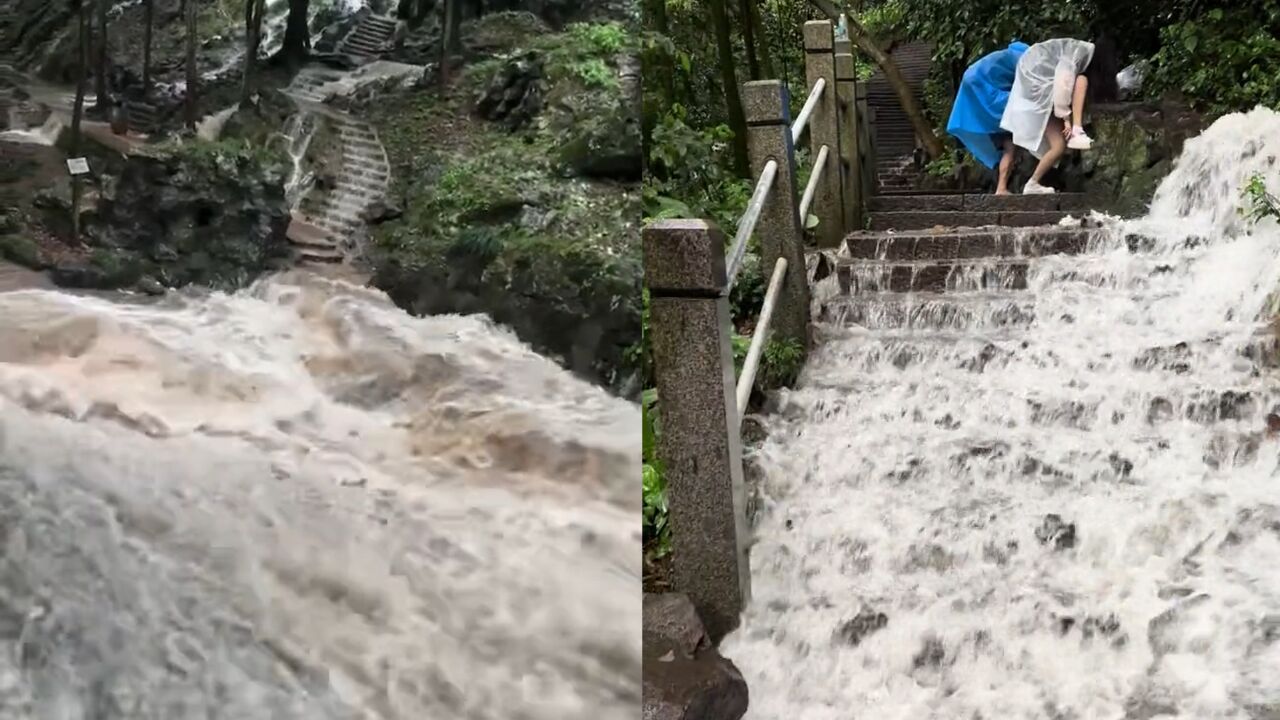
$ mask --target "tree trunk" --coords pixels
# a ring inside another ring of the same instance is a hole
[[[660,65],[652,63],[645,66],[645,75],[653,77],[660,90],[660,95],[663,101],[662,113],[667,111],[675,102],[675,57],[664,58]],[[669,37],[669,26],[666,8],[666,0],[648,0],[647,6],[649,10],[647,18],[651,30],[665,37]]]
[[[186,40],[186,78],[185,119],[188,128],[194,130],[197,118],[196,98],[198,87],[198,71],[196,63],[197,31],[197,11],[196,6],[197,0],[185,0]]]
[[[442,35],[440,50],[439,73],[440,84],[442,89],[448,86],[450,75],[449,59],[452,52],[458,43],[457,32],[460,25],[460,0],[444,0],[443,8]]]
[[[945,153],[945,146],[935,133],[900,70],[889,55],[880,48],[856,19],[854,13],[846,13],[850,40],[871,57],[881,69],[898,98],[900,105],[910,121],[927,154],[931,160],[936,159]],[[831,0],[810,0],[816,7],[834,21],[838,20],[839,10]]]
[[[745,178],[749,177],[749,167],[747,147],[747,130],[744,112],[742,108],[734,64],[733,49],[730,36],[729,18],[724,0],[709,0],[717,43],[721,77],[729,123],[734,135],[733,144],[735,169],[740,176]]]
[[[81,122],[83,114],[86,89],[86,77],[88,73],[88,63],[91,26],[89,15],[89,0],[79,0],[76,9],[78,17],[78,57],[76,94],[73,110],[71,129],[71,142],[70,153],[71,157],[79,157],[81,142]],[[73,234],[76,240],[80,239],[80,221],[79,206],[81,185],[79,176],[72,175],[72,214]]]
[[[289,9],[281,53],[290,66],[296,66],[306,59],[310,50],[310,34],[308,24],[309,0],[289,0]]]
[[[753,26],[751,7],[753,0],[740,0],[739,7],[739,17],[741,25],[749,75],[752,80],[762,80],[760,63],[756,46],[755,30]]]
[[[758,0],[747,0],[747,4],[751,25],[754,29],[761,71],[764,79],[771,79],[775,77],[769,46],[767,33],[766,35],[759,11]]]
[[[143,87],[144,97],[149,95],[151,87],[151,63],[152,35],[154,19],[154,0],[144,0],[145,19],[144,46]]]
[[[243,73],[243,82],[240,100],[242,106],[248,102],[253,90],[253,77],[261,41],[263,18],[265,14],[265,0],[246,0],[246,46],[245,65]]]
[[[98,31],[97,36],[95,86],[96,106],[103,109],[108,108],[107,75],[108,42],[107,21],[109,0],[97,0],[96,4]]]

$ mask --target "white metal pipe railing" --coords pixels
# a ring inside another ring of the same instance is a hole
[[[792,124],[791,131],[793,144],[797,142],[803,133],[809,119],[820,99],[826,84],[825,78],[819,78],[814,84],[804,105]]]
[[[755,228],[776,176],[778,165],[776,161],[770,160],[766,164],[761,173],[747,207],[740,220],[726,260],[726,270],[727,280],[725,293],[728,293],[732,288],[746,251],[748,241]]]
[[[787,264],[786,258],[778,258],[764,299],[745,362],[736,386],[736,393],[739,425],[743,418],[759,366],[761,356],[770,331],[770,320],[779,299],[781,286],[786,274]]]
[[[826,166],[826,160],[829,153],[829,146],[823,145],[820,149],[814,163],[808,183],[803,193],[798,212],[802,227],[805,225],[810,207],[813,201],[819,183]]]

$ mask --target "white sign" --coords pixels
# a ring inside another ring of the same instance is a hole
[[[80,157],[78,158],[69,158],[66,162],[68,168],[71,175],[75,176],[88,174],[90,171],[86,158]]]

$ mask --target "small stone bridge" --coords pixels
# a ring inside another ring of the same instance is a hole
[[[720,230],[701,220],[663,220],[644,228],[645,282],[651,296],[651,339],[663,431],[656,448],[666,473],[673,544],[672,588],[689,596],[715,642],[735,627],[751,593],[748,559],[749,531],[740,428],[765,343],[771,338],[797,340],[810,351],[825,333],[854,327],[874,343],[878,334],[936,325],[936,313],[981,315],[985,326],[1028,322],[1018,292],[1026,288],[1028,258],[1085,252],[1092,230],[1058,223],[1087,209],[1083,195],[1002,196],[881,189],[873,156],[874,118],[867,108],[865,87],[856,81],[849,42],[835,39],[831,21],[810,21],[804,27],[808,97],[798,117],[790,118],[787,89],[777,80],[744,83],[742,97],[748,125],[751,166],[757,180],[753,196],[728,247]],[[729,296],[750,236],[759,238],[762,266],[771,276],[741,377],[734,377]],[[795,144],[807,135],[815,162],[807,188],[796,184]],[[810,213],[820,219],[812,238],[806,238],[802,220]],[[966,291],[962,302],[938,302],[957,290]]]

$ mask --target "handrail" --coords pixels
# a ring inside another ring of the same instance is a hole
[[[739,425],[741,424],[755,379],[765,342],[769,334],[771,317],[778,300],[788,264],[786,258],[779,257],[777,261],[762,305],[760,315],[754,330],[749,350],[736,386],[736,393]]]
[[[804,191],[799,205],[798,212],[802,227],[806,224],[809,209],[813,200],[822,175],[826,167],[826,160],[829,153],[829,146],[823,145],[820,149],[813,166],[808,183]]]
[[[792,124],[791,131],[793,144],[797,142],[805,130],[809,118],[818,104],[826,84],[825,78],[819,78],[814,84],[804,105]]]
[[[753,233],[777,173],[778,165],[775,160],[769,160],[763,168],[747,207],[739,221],[736,233],[726,260],[726,294],[731,290],[745,255],[748,240]]]

